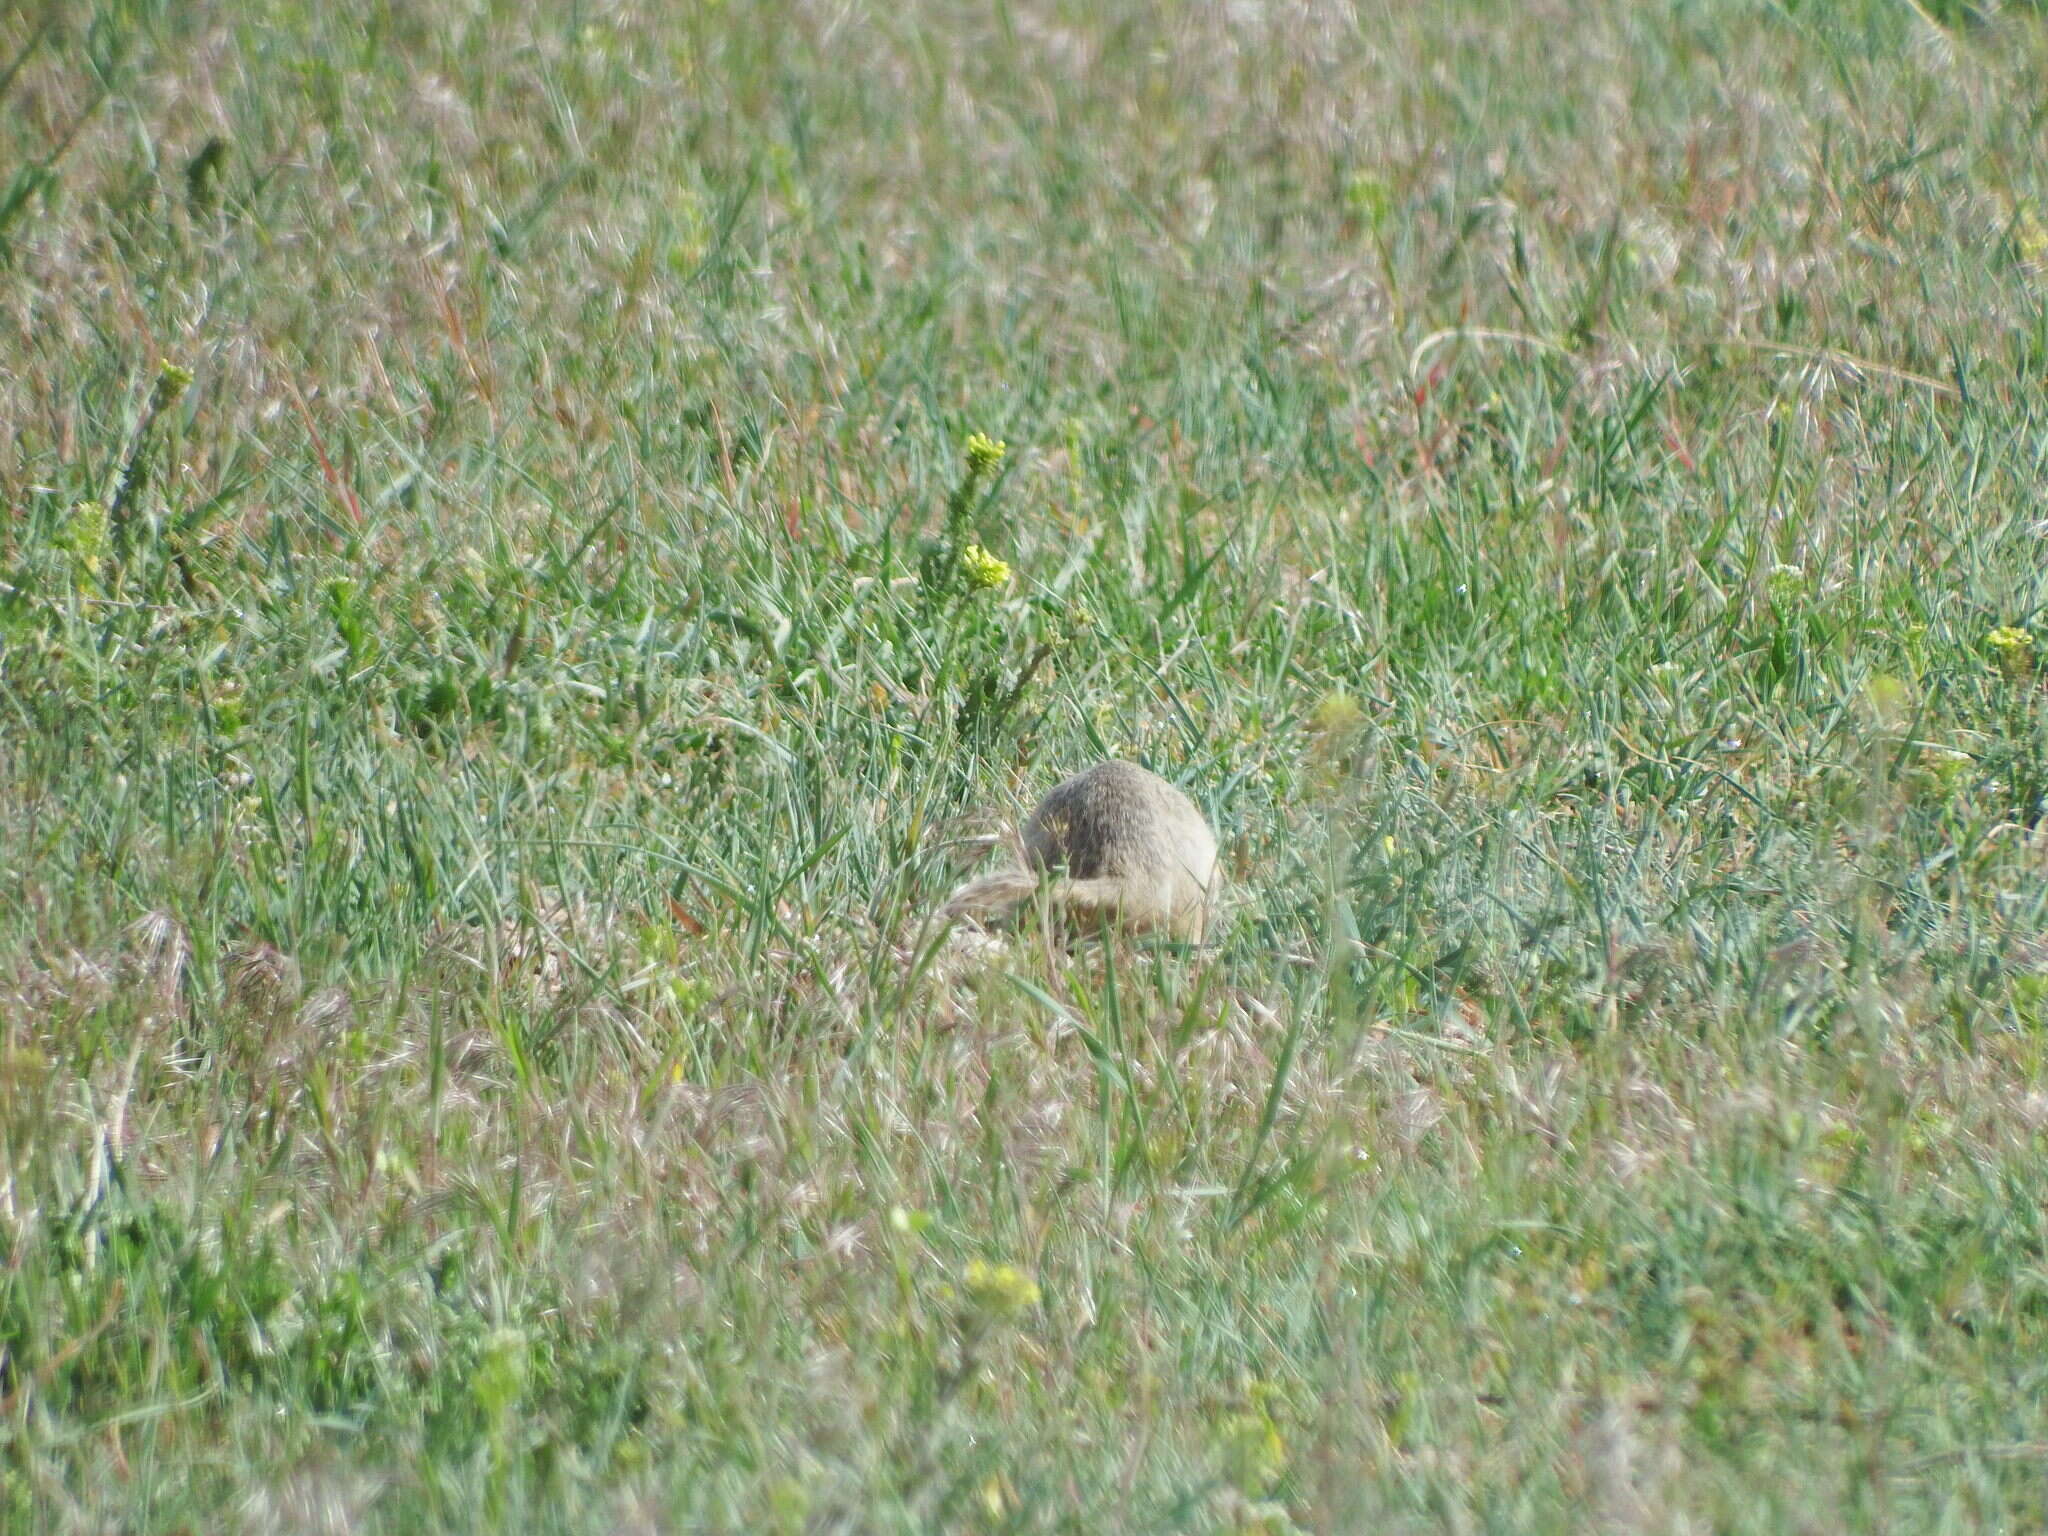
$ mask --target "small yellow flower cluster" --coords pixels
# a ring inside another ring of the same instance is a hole
[[[991,590],[1006,585],[1010,579],[1011,569],[1007,564],[978,544],[971,544],[962,549],[960,562],[969,590],[976,592]]]
[[[993,439],[978,430],[966,439],[965,452],[969,474],[978,478],[992,472],[1003,460],[1006,454],[1006,442]]]
[[[1985,643],[1992,652],[1997,665],[2010,676],[2024,675],[2032,670],[2034,641],[2033,635],[2025,629],[2014,626],[2002,626],[1991,631],[1986,637]]]
[[[150,421],[174,405],[192,384],[194,375],[191,369],[164,359],[160,365],[148,405],[147,417]]]
[[[981,1259],[968,1263],[963,1279],[963,1290],[969,1302],[993,1318],[1012,1321],[1039,1303],[1041,1293],[1038,1285],[1030,1275],[1008,1264],[992,1265]]]

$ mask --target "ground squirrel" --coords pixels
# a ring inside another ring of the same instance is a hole
[[[1188,943],[1201,940],[1218,890],[1216,840],[1201,811],[1185,793],[1148,770],[1126,762],[1108,760],[1064,780],[1043,798],[1023,828],[1027,869],[1013,869],[975,880],[957,890],[940,913],[940,917],[990,916],[1018,906],[1038,894],[1041,873],[1056,876],[1045,888],[1051,909],[1074,918],[1113,918],[1133,932],[1165,931]]]

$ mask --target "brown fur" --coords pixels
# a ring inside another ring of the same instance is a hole
[[[1183,792],[1143,767],[1110,760],[1062,781],[1039,803],[1023,830],[1028,869],[1007,870],[970,882],[956,891],[939,914],[944,919],[1001,916],[1044,891],[1048,909],[1071,920],[1111,921],[1135,933],[1163,931],[1191,943],[1202,938],[1218,889],[1216,840],[1201,812]]]

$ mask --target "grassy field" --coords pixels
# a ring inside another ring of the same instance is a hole
[[[1962,1532],[2048,1525],[2048,308],[2047,21],[1935,0],[1359,5],[1330,0],[726,0],[717,4],[88,0],[0,7],[0,1527],[10,1532]],[[928,915],[1058,776],[1113,753],[1186,785],[1220,828],[1231,901],[1209,950],[941,933]]]

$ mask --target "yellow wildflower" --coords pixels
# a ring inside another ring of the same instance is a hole
[[[2032,670],[2034,638],[2028,630],[2014,626],[2002,626],[1991,631],[1984,640],[2001,670],[2012,676],[2024,675]]]
[[[1010,581],[1011,569],[1006,563],[977,544],[970,544],[962,551],[960,560],[969,590],[978,592],[1002,587]]]
[[[963,1279],[963,1288],[967,1298],[974,1306],[995,1318],[1012,1321],[1039,1303],[1041,1293],[1038,1285],[1030,1275],[1008,1264],[992,1265],[982,1260],[973,1260],[967,1266]]]
[[[992,438],[977,430],[966,439],[965,450],[968,469],[971,475],[979,477],[993,471],[1003,460],[1006,454],[1006,443]]]
[[[160,363],[147,412],[150,419],[167,410],[179,400],[193,382],[194,375],[191,369],[164,359]]]

